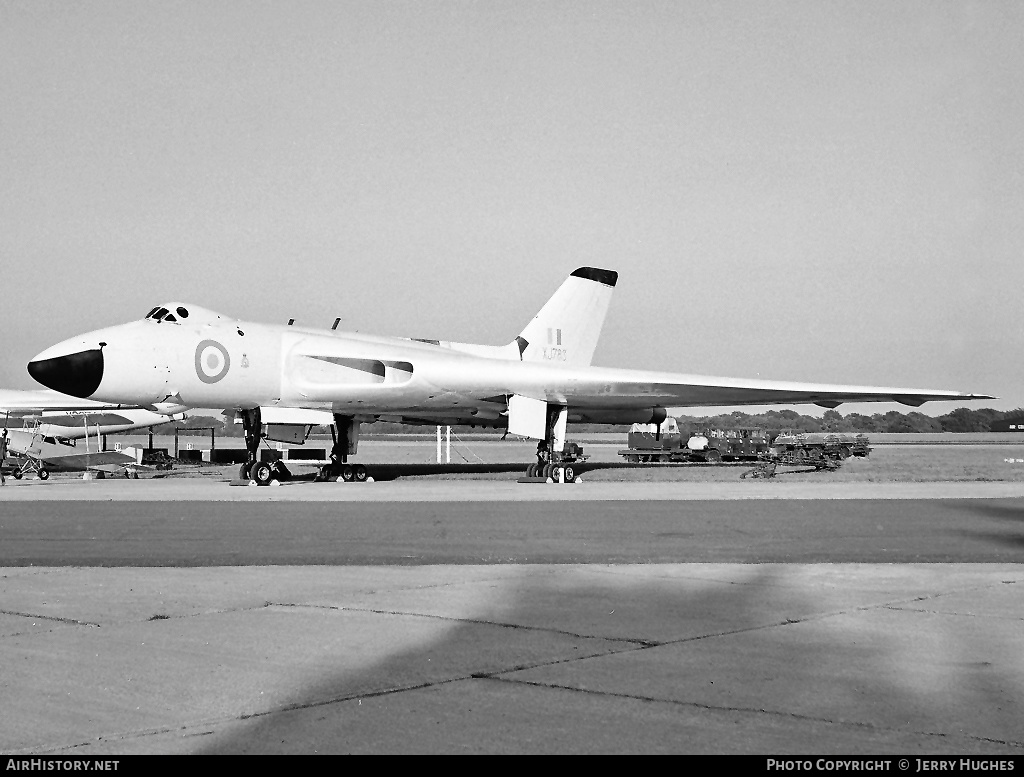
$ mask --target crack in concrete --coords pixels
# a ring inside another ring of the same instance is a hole
[[[923,608],[901,607],[892,606],[885,609],[907,613],[925,614],[958,618],[978,618],[980,619],[989,618],[997,620],[1017,621],[1024,620],[1024,613],[1020,616],[1007,616],[995,614],[964,612],[954,612]]]
[[[499,628],[556,634],[579,639],[600,640],[615,642],[624,642],[645,646],[654,646],[658,643],[642,639],[626,637],[608,637],[588,635],[559,629],[474,618],[465,618],[407,611],[400,611],[338,605],[323,605],[288,603],[273,603],[272,606],[295,608],[323,609],[336,611],[418,618],[463,624],[490,626]]]
[[[935,737],[950,736],[941,732],[897,729],[861,721],[837,720],[788,712],[749,707],[731,707],[659,698],[642,695],[597,691],[553,683],[525,680],[507,676],[515,672],[607,657],[659,647],[668,646],[804,623],[871,610],[899,609],[901,605],[931,600],[963,592],[990,589],[995,585],[983,585],[821,613],[743,628],[690,636],[669,640],[653,640],[628,637],[604,637],[542,627],[480,619],[337,605],[287,603],[266,601],[261,605],[169,617],[176,618],[244,612],[272,607],[317,609],[419,618],[561,635],[580,640],[600,640],[624,645],[582,655],[555,658],[488,671],[477,671],[437,680],[276,706],[270,709],[156,728],[102,735],[91,741],[31,748],[28,752],[64,752],[100,742],[136,739],[192,729],[205,729],[228,723],[267,717],[275,714],[312,709],[355,700],[376,698],[445,686],[468,680],[490,680],[532,687],[566,691],[730,713],[763,714],[831,725],[848,725],[875,731]],[[24,617],[33,617],[76,625],[99,627],[99,624],[63,618],[0,610],[0,613]],[[1024,741],[1006,740],[960,733],[972,741],[1024,749]],[[183,736],[200,736],[215,733],[206,729]],[[999,584],[1015,584],[1019,581],[1005,580]],[[451,584],[441,584],[424,588],[446,587]],[[963,615],[954,613],[935,613],[947,615]]]
[[[900,729],[856,720],[832,719],[792,712],[751,707],[718,705],[607,691],[600,691],[554,683],[525,680],[500,676],[505,673],[589,658],[595,656],[581,656],[513,667],[495,672],[475,672],[434,681],[341,695],[324,699],[280,705],[266,710],[208,719],[177,725],[97,736],[96,740],[65,745],[34,747],[23,752],[44,753],[63,752],[105,741],[123,741],[194,729],[208,729],[182,734],[184,738],[216,734],[209,728],[228,723],[264,718],[278,714],[327,707],[335,704],[383,697],[419,690],[427,690],[469,680],[487,680],[541,689],[558,690],[617,699],[622,699],[723,713],[758,714],[837,726],[849,726],[882,733],[946,738],[950,735],[942,732]],[[962,732],[959,735],[976,742],[1024,749],[1024,741],[991,738]],[[643,645],[626,649],[608,651],[605,656],[647,649]],[[16,755],[21,751],[13,751],[11,755]]]
[[[23,617],[68,624],[86,626],[100,628],[102,624],[57,616],[36,614],[17,611],[13,611],[0,609],[0,615],[8,615],[18,617]]]
[[[322,699],[281,705],[265,710],[211,718],[180,724],[100,735],[94,740],[66,745],[56,745],[38,746],[23,751],[10,751],[14,755],[25,753],[48,753],[65,751],[92,745],[98,742],[131,740],[171,733],[177,731],[213,727],[228,723],[258,719],[282,713],[313,709],[350,701],[377,698],[412,691],[433,688],[473,678],[472,674],[440,680],[348,694]],[[214,732],[198,732],[194,735]]]
[[[506,676],[512,673],[533,669],[619,655],[659,647],[795,624],[810,620],[818,620],[861,610],[884,608],[888,605],[870,605],[836,613],[821,614],[797,620],[790,619],[770,624],[658,642],[633,638],[606,638],[578,634],[567,631],[473,619],[463,619],[427,614],[327,605],[310,605],[267,602],[262,608],[273,606],[321,609],[425,618],[521,630],[554,633],[579,639],[627,642],[627,646],[580,655],[556,658],[487,671],[479,671],[456,675],[439,680],[340,695],[324,699],[280,705],[270,709],[164,727],[99,736],[95,741],[114,741],[135,739],[191,729],[215,727],[227,723],[263,718],[277,714],[313,709],[356,700],[377,698],[421,690],[427,690],[469,680],[490,680],[532,687],[566,691],[729,713],[763,714],[831,725],[847,725],[885,733],[908,734],[932,737],[948,737],[942,732],[894,729],[861,721],[839,720],[761,708],[713,705],[632,694],[598,691],[559,684],[525,680]],[[1024,741],[1005,740],[962,733],[964,737],[977,742],[1024,748]],[[31,752],[61,752],[89,745],[95,742],[85,742],[77,744],[53,746],[49,748],[32,748]],[[209,730],[182,736],[197,736],[215,733]],[[932,597],[915,597],[912,601]]]
[[[794,720],[820,723],[831,725],[852,726],[880,732],[946,738],[949,734],[941,732],[905,729],[882,726],[868,722],[842,719],[836,720],[792,712],[750,707],[715,705],[654,697],[636,694],[602,691],[557,684],[503,677],[484,678],[499,682],[575,692],[590,695],[627,699],[644,702],[665,704],[715,712],[758,714],[789,718]],[[974,735],[961,732],[960,735],[974,741],[1013,747],[1024,748],[1024,741],[1006,740]]]

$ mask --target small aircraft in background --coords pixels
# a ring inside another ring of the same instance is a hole
[[[32,472],[41,480],[48,479],[51,469],[58,468],[110,473],[124,472],[125,477],[138,476],[138,470],[147,468],[140,465],[134,456],[115,451],[103,451],[101,442],[103,435],[153,426],[186,418],[182,412],[168,414],[126,405],[105,403],[68,396],[52,391],[0,390],[0,413],[4,414],[3,431],[7,439],[7,453],[18,459],[5,467],[16,480]],[[10,426],[13,419],[24,424],[20,428]]]
[[[927,402],[990,399],[989,395],[930,389],[824,384],[721,377],[591,366],[591,362],[618,274],[608,269],[581,267],[572,272],[517,337],[503,346],[382,336],[236,319],[189,303],[173,302],[154,307],[143,319],[82,334],[46,349],[28,364],[28,371],[40,384],[73,396],[145,407],[232,407],[242,414],[248,460],[238,475],[264,485],[270,482],[272,469],[256,460],[261,437],[263,407],[279,407],[331,412],[336,440],[322,478],[358,479],[365,469],[348,465],[348,456],[357,452],[360,424],[381,421],[435,425],[473,424],[507,429],[509,433],[539,440],[537,460],[526,475],[573,482],[570,466],[580,447],[565,443],[567,421],[607,424],[662,423],[671,407],[813,403],[831,409],[844,402],[896,402],[915,407]]]
[[[9,472],[17,480],[32,472],[41,480],[49,479],[50,470],[54,468],[92,471],[104,474],[108,473],[123,472],[126,477],[138,477],[139,469],[149,469],[139,464],[134,456],[115,451],[90,450],[88,444],[83,451],[73,441],[44,436],[34,429],[5,429],[0,434],[7,434],[7,452],[16,457],[16,464],[9,465]]]

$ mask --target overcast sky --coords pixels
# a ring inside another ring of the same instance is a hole
[[[1001,397],[971,407],[1024,407],[1024,261],[1024,2],[1002,1],[830,2],[367,1],[193,2],[0,0],[0,387],[34,388],[24,365],[45,347],[83,331],[142,317],[160,301],[184,300],[242,318],[330,326],[365,332],[492,343],[511,341],[569,272],[585,264],[620,273],[595,364],[728,376],[972,391]],[[907,411],[899,405],[843,405],[839,412]],[[922,410],[940,416],[958,405],[932,402]]]

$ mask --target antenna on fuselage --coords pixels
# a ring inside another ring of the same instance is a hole
[[[295,320],[294,318],[290,318],[288,321],[288,326],[292,326],[293,325]]]
[[[333,332],[335,330],[336,330],[341,320],[341,317],[337,317],[339,318],[336,318],[331,328]]]

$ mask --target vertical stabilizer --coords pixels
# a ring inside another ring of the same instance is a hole
[[[589,267],[583,267],[573,271],[512,344],[517,348],[523,361],[536,361],[583,366],[590,365],[617,278],[617,272]]]

